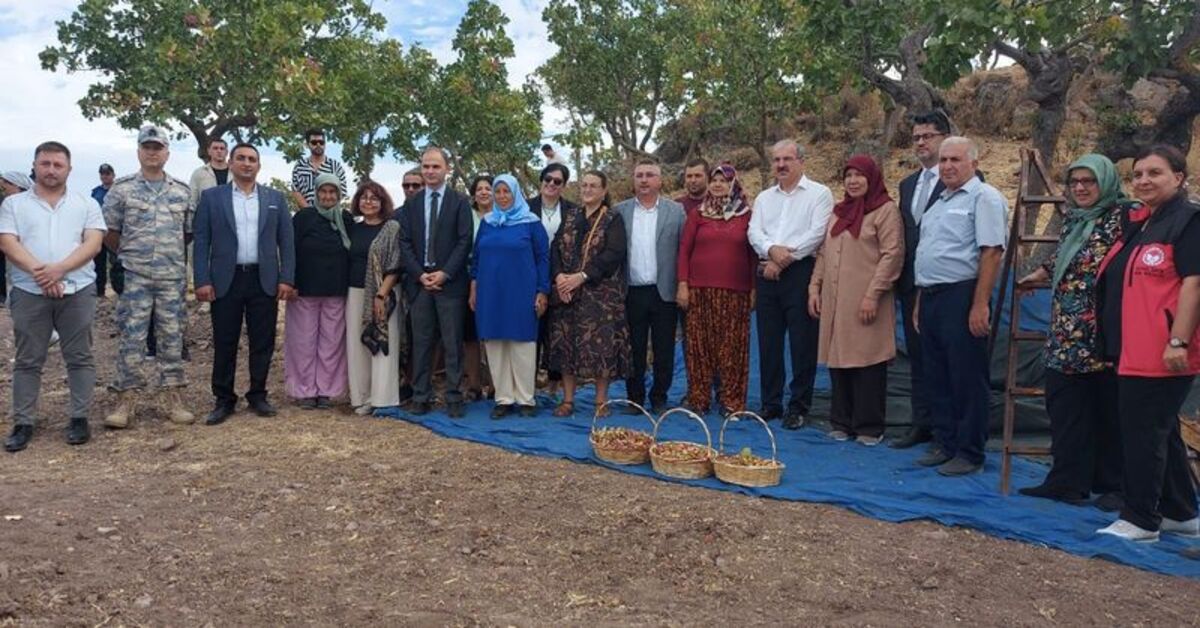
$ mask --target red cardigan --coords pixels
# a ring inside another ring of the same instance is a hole
[[[758,258],[749,243],[747,234],[750,218],[749,212],[726,221],[705,218],[694,212],[688,214],[680,244],[677,267],[678,281],[688,282],[689,287],[720,288],[749,293],[753,287]]]

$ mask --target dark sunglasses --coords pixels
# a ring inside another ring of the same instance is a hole
[[[542,182],[556,186],[561,186],[565,183],[563,179],[548,176],[543,178],[542,177]]]
[[[424,186],[422,183],[402,183],[402,189],[418,189]]]
[[[325,145],[325,140],[311,140],[310,139],[309,144],[314,146],[319,145]]]

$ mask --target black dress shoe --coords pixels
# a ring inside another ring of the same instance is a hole
[[[15,453],[25,449],[31,439],[33,432],[33,426],[29,425],[15,425],[6,441],[5,446],[6,451]]]
[[[447,405],[447,414],[449,417],[454,419],[463,418],[465,414],[464,405],[460,400],[456,402],[449,402]]]
[[[978,471],[983,467],[982,463],[974,463],[960,457],[956,457],[937,467],[937,472],[941,475],[950,477],[967,475]]]
[[[1042,484],[1035,486],[1027,487],[1018,489],[1018,493],[1031,497],[1042,498],[1066,503],[1077,506],[1082,505],[1086,502],[1089,496],[1087,493],[1069,491]]]
[[[410,414],[417,416],[422,416],[428,414],[431,410],[431,404],[428,402],[411,401],[408,410]]]
[[[512,406],[505,404],[496,404],[493,408],[490,414],[490,419],[498,420],[508,416],[512,411]]]
[[[622,412],[627,415],[639,415],[643,413],[639,408],[629,404],[621,404]],[[640,401],[629,400],[641,407],[642,403]]]
[[[782,418],[783,414],[781,409],[771,408],[763,408],[758,415],[766,421],[776,420]]]
[[[916,464],[926,467],[934,467],[939,466],[951,460],[951,457],[947,455],[941,447],[935,445],[928,450],[923,456],[916,460]]]
[[[538,407],[535,405],[521,405],[518,411],[519,415],[524,418],[535,418],[538,414]]]
[[[901,436],[891,440],[888,445],[892,448],[901,449],[907,449],[922,443],[932,441],[932,436],[931,432],[928,428],[918,427],[912,427]]]
[[[329,397],[321,396],[317,396],[315,407],[319,409],[327,409],[331,408],[331,403]]]
[[[78,417],[70,419],[69,425],[66,431],[66,442],[71,445],[81,445],[90,441],[90,432],[87,417]]]
[[[234,413],[235,409],[233,405],[218,405],[205,417],[205,425],[218,425],[226,421],[228,417]]]
[[[265,399],[256,399],[252,400],[248,400],[248,408],[261,417],[274,417],[277,413],[276,408]]]
[[[790,412],[783,420],[782,425],[783,428],[789,430],[797,430],[804,426],[805,418],[801,413]]]

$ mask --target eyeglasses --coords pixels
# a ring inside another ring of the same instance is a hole
[[[360,203],[380,203],[381,199],[377,196],[364,194],[360,199]]]
[[[402,183],[402,189],[418,189],[424,186],[422,183]]]
[[[915,143],[926,142],[934,138],[944,136],[944,133],[926,133],[922,134],[914,134],[911,139]]]
[[[1090,188],[1096,186],[1099,181],[1095,178],[1088,178],[1070,178],[1068,181],[1068,188],[1073,188],[1078,186]]]
[[[312,146],[325,145],[325,140],[310,140],[309,143]]]
[[[564,180],[556,177],[547,176],[547,177],[542,178],[542,182],[551,185],[556,186],[560,186],[564,184]]]

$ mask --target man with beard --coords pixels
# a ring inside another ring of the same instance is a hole
[[[324,131],[317,129],[311,129],[305,132],[305,142],[310,150],[310,157],[302,160],[295,165],[292,175],[292,197],[297,206],[301,208],[315,206],[315,180],[321,173],[330,173],[336,175],[340,182],[341,196],[345,197],[347,193],[346,175],[342,163],[325,154],[326,142]]]
[[[100,247],[106,228],[99,205],[86,194],[67,190],[66,182],[71,170],[70,150],[59,142],[45,142],[37,147],[33,164],[36,182],[32,189],[6,198],[0,206],[0,248],[12,266],[10,304],[16,352],[13,368],[12,399],[13,429],[4,446],[8,452],[24,450],[33,434],[43,369],[53,331],[58,331],[70,389],[69,420],[66,437],[68,444],[79,445],[89,441],[88,414],[95,388],[95,367],[92,352],[92,325],[96,308],[95,271],[92,262]]]

